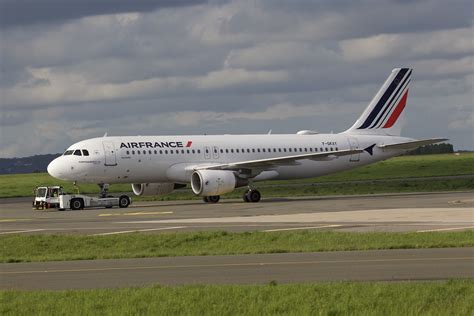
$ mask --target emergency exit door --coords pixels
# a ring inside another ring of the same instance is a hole
[[[348,139],[350,146],[350,148],[351,150],[355,150],[359,149],[359,143],[357,139],[358,138],[354,138],[350,137]],[[350,156],[350,162],[358,162],[360,159],[360,153],[357,153]]]
[[[116,166],[117,164],[116,157],[116,153],[115,148],[113,142],[109,141],[104,141],[103,144],[105,156],[105,165],[108,166]]]

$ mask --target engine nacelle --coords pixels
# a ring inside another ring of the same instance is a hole
[[[232,191],[236,188],[237,182],[235,175],[232,171],[210,170],[197,170],[192,174],[191,179],[191,186],[193,191],[196,195],[203,196],[212,196],[224,194]]]
[[[144,183],[142,184],[132,184],[132,189],[134,194],[138,196],[147,195],[162,195],[170,193],[174,190],[184,186],[186,185],[182,185],[173,183]]]

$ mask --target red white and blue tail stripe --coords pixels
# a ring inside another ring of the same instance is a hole
[[[406,105],[410,81],[411,81],[412,69],[408,68],[395,68],[372,100],[369,105],[361,116],[351,128],[347,132],[362,134],[373,134],[400,135],[401,127],[399,123],[401,115]]]

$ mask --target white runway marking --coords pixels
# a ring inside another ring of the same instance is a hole
[[[103,236],[108,235],[121,234],[137,232],[157,231],[161,230],[164,230],[181,229],[186,227],[184,226],[181,226],[177,227],[166,227],[147,229],[134,230],[122,231],[117,231],[113,232],[101,233],[89,235],[90,236]]]
[[[367,223],[426,223],[434,224],[441,223],[450,223],[453,225],[460,223],[467,224],[473,224],[473,208],[466,207],[464,208],[411,208],[389,209],[381,209],[352,211],[308,213],[273,215],[242,216],[234,217],[200,218],[157,220],[119,222],[123,224],[175,224],[224,223],[307,223],[358,223],[362,222]]]
[[[470,229],[474,228],[474,226],[468,226],[466,227],[462,227],[446,228],[434,229],[426,230],[416,231],[419,232],[429,232],[444,231],[459,230]]]
[[[10,234],[25,233],[33,232],[44,231],[44,229],[31,229],[29,230],[21,230],[15,231],[1,232],[0,235],[6,234]]]
[[[324,225],[322,226],[303,227],[284,228],[280,229],[275,229],[265,230],[262,232],[273,232],[284,231],[299,230],[316,229],[327,228],[331,228],[340,227],[344,225]]]

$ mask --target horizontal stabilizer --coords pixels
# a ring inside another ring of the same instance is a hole
[[[440,138],[436,139],[430,139],[413,141],[400,143],[390,144],[386,144],[378,145],[379,148],[388,149],[405,149],[410,150],[408,149],[413,149],[426,145],[442,142],[447,140],[449,139],[443,138]]]

